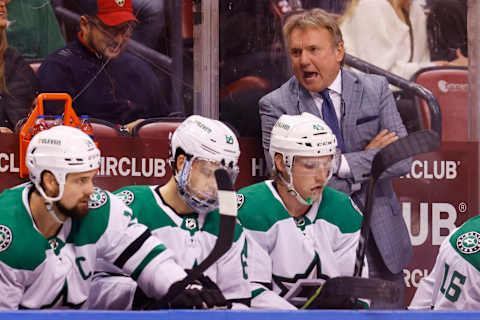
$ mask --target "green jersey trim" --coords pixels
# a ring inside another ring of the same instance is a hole
[[[81,246],[96,243],[105,232],[108,225],[110,214],[110,197],[108,193],[100,189],[96,189],[96,193],[100,194],[105,199],[103,205],[95,208],[90,207],[88,215],[84,218],[80,220],[76,219],[72,219],[72,228],[66,242],[75,244],[77,246]]]
[[[253,290],[251,294],[252,295],[251,297],[252,299],[258,296],[262,293],[266,291],[267,290],[263,288],[259,288],[254,290]]]
[[[317,215],[317,219],[322,219],[338,227],[342,233],[353,233],[358,231],[361,227],[363,216],[355,209],[349,196],[342,192],[336,190],[326,186],[323,191],[322,198]]]
[[[142,186],[129,186],[121,188],[115,191],[114,194],[118,194],[128,192],[133,194],[133,199],[129,199],[126,203],[133,211],[133,216],[137,218],[139,223],[146,225],[149,229],[153,230],[168,226],[176,227],[176,223],[160,208],[153,194],[154,190],[152,190],[150,186],[140,185]]]
[[[134,217],[138,218],[138,222],[144,224],[152,231],[161,228],[169,226],[181,228],[187,230],[192,234],[197,230],[190,230],[187,228],[182,226],[185,220],[184,218],[192,217],[196,217],[196,214],[184,216],[178,215],[179,225],[174,221],[162,207],[163,206],[167,206],[161,198],[156,199],[154,192],[158,188],[150,186],[143,185],[141,186],[129,186],[119,189],[114,192],[116,194],[128,192],[133,194],[133,197],[130,197],[128,206],[133,210]],[[218,237],[220,216],[218,210],[211,211],[213,212],[208,213],[204,224],[200,230],[204,231]],[[242,227],[237,223],[235,230],[234,241],[237,241],[240,237],[243,231]],[[173,209],[168,207],[172,212]]]
[[[480,229],[480,216],[476,216],[466,221],[449,239],[450,244],[458,254],[480,272],[480,235],[478,232]]]
[[[156,257],[164,251],[167,249],[164,245],[157,245],[157,246],[150,251],[150,252],[137,267],[132,273],[131,276],[135,281],[137,280],[141,273],[148,264],[149,263]]]
[[[0,235],[0,241],[4,248],[0,252],[0,261],[12,268],[24,270],[35,270],[46,258],[45,250],[50,248],[47,239],[34,227],[34,223],[30,214],[27,208],[28,204],[28,194],[32,184],[27,184],[20,187],[16,187],[6,190],[0,194],[0,229],[4,231]]]
[[[239,210],[239,218],[245,228],[256,231],[266,232],[276,223],[282,220],[293,218],[286,209],[275,190],[270,187],[272,181],[265,181],[244,188],[238,191],[242,195],[242,204]],[[338,227],[342,233],[352,233],[356,232],[360,229],[363,218],[361,214],[353,205],[349,196],[339,191],[333,189],[329,187],[325,187],[323,191],[320,205],[313,223],[318,219],[324,220]]]
[[[285,208],[282,202],[275,198],[266,182],[261,182],[256,184],[243,188],[238,191],[239,194],[243,195],[243,203],[238,212],[239,219],[244,227],[251,230],[267,232],[275,223],[282,220],[292,218]]]

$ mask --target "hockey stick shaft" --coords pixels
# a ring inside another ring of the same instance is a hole
[[[215,172],[215,176],[218,188],[219,210],[220,215],[219,234],[215,243],[214,247],[208,256],[198,265],[192,269],[182,281],[182,285],[177,287],[169,294],[172,298],[181,293],[187,286],[189,284],[201,277],[202,273],[212,265],[229,250],[233,242],[236,223],[237,210],[236,195],[230,175],[225,169],[217,169]]]
[[[431,152],[437,149],[440,143],[440,136],[435,132],[430,130],[416,131],[404,137],[403,137],[380,150],[375,156],[372,162],[372,167],[370,183],[366,201],[365,210],[361,228],[359,242],[356,253],[356,259],[354,273],[354,277],[360,277],[363,269],[366,249],[370,234],[370,222],[375,199],[374,194],[376,183],[384,171],[396,163],[422,153]]]

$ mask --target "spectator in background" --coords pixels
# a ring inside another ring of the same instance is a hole
[[[159,52],[165,52],[165,45],[167,44],[165,40],[165,30],[166,12],[165,0],[132,0],[132,2],[134,13],[138,20],[138,24],[135,29],[132,36],[133,39]]]
[[[124,50],[127,41],[131,36],[137,20],[133,13],[131,0],[120,1],[116,0],[85,0],[81,2],[83,10],[80,20],[80,31],[77,38],[62,49],[50,55],[42,64],[38,72],[41,90],[45,92],[67,92],[72,96],[74,109],[80,115],[87,115],[123,125],[129,130],[142,118],[162,116],[170,114],[165,96],[168,91],[168,84],[166,79],[159,79],[147,64]],[[62,113],[63,107],[56,105],[47,107],[47,113]]]
[[[18,52],[13,48],[8,45],[6,33],[7,21],[7,11],[5,1],[0,0],[0,133],[11,133],[18,121],[27,116],[31,109],[32,105],[38,86],[38,81],[33,71]]]
[[[467,0],[433,0],[430,11],[427,17],[427,30],[429,47],[432,60],[441,60],[454,61],[461,57],[468,57],[467,21]],[[466,60],[462,65],[467,65]]]
[[[459,57],[452,62],[442,61],[431,62],[427,38],[426,17],[418,1],[406,0],[351,0],[344,15],[339,22],[344,38],[346,52],[367,61],[406,79],[410,79],[413,74],[421,68],[433,66],[456,65],[464,63],[464,57]]]
[[[397,110],[393,96],[384,77],[366,74],[358,74],[342,68],[344,57],[344,45],[341,32],[336,22],[322,9],[314,9],[289,16],[283,28],[283,32],[294,75],[278,89],[263,97],[259,103],[264,148],[268,167],[273,168],[269,153],[271,129],[282,114],[296,115],[305,112],[311,113],[322,118],[336,135],[339,147],[342,151],[341,163],[327,185],[348,194],[359,207],[363,209],[368,190],[372,161],[378,151],[407,133]],[[404,288],[403,269],[412,257],[413,252],[408,231],[401,213],[401,205],[392,187],[392,178],[407,174],[411,166],[411,158],[393,165],[377,184],[371,222],[372,235],[367,245],[367,255],[370,277],[379,278],[396,282]],[[402,292],[402,299],[393,305],[373,303],[373,308],[404,308]]]
[[[8,0],[7,5],[9,13],[9,25],[7,29],[7,35],[11,46],[17,49],[22,55],[26,59],[32,60],[45,59],[50,53],[63,47],[65,43],[53,10],[48,0]]]

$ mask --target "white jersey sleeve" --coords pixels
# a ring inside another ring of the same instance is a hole
[[[2,297],[0,300],[0,310],[7,309],[18,309],[23,295],[24,289],[22,284],[23,282],[19,279],[17,279],[18,273],[15,272],[15,270],[6,264],[0,261],[0,292],[2,293]]]
[[[133,217],[131,209],[126,206],[123,201],[112,194],[108,193],[111,201],[110,210],[110,215],[107,228],[105,232],[98,242],[98,257],[113,264],[135,280],[142,289],[148,296],[160,298],[167,293],[168,289],[173,283],[182,279],[186,276],[185,271],[175,262],[175,258],[173,252],[169,250],[155,237],[153,237],[147,227],[138,223]]]
[[[238,240],[233,243],[231,248],[221,257],[215,265],[217,269],[216,273],[217,277],[216,282],[227,300],[241,296],[246,297],[250,297],[250,290],[248,280],[248,275],[246,271],[247,265],[246,256],[248,253],[248,245],[245,238],[245,232],[242,232]],[[206,273],[208,276],[208,269]]]

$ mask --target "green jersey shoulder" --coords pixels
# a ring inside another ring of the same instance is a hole
[[[480,271],[480,216],[476,216],[466,221],[457,231],[453,233],[449,240],[450,244],[459,255],[479,271]]]
[[[33,187],[30,183],[25,185],[6,190],[0,195],[0,260],[13,268],[18,269],[33,270],[45,260],[45,251],[51,247],[48,241],[36,228],[32,217],[29,211],[29,191]],[[72,219],[71,229],[66,243],[72,243],[77,246],[88,244],[96,243],[106,230],[108,224],[109,214],[109,194],[105,191],[99,188],[95,188],[95,192],[91,195],[89,203],[89,213],[83,220]]]
[[[239,219],[246,228],[257,231],[267,231],[276,223],[282,220],[292,218],[281,201],[277,193],[271,189],[267,182],[261,182],[239,190],[237,201],[239,209]],[[321,203],[315,219],[322,219],[337,226],[343,233],[351,233],[359,230],[362,222],[362,216],[349,196],[339,191],[333,189],[329,187],[325,187],[323,191]]]
[[[177,227],[177,225],[165,211],[163,207],[166,205],[159,197],[157,192],[158,186],[139,185],[141,186],[129,186],[118,189],[114,193],[123,200],[125,204],[133,210],[133,215],[137,218],[139,222],[145,225],[152,230],[170,226],[173,227]],[[203,227],[202,230],[218,237],[220,216],[218,210],[214,210],[208,214]],[[242,227],[237,223],[234,240],[235,242],[240,236],[242,232]]]

